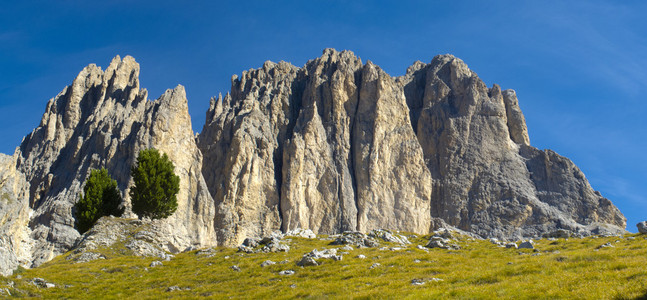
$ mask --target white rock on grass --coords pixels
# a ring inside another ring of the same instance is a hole
[[[295,274],[295,271],[291,270],[285,270],[281,271],[277,274],[282,275],[291,275]]]

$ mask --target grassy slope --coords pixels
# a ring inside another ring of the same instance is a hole
[[[538,251],[499,248],[487,241],[462,238],[459,243],[463,249],[455,251],[432,249],[428,252],[414,248],[420,244],[424,245],[429,236],[413,239],[413,244],[400,251],[380,250],[376,248],[356,249],[345,255],[342,261],[322,260],[324,264],[314,267],[299,268],[294,264],[303,254],[315,248],[334,248],[325,240],[292,238],[290,253],[245,254],[237,253],[235,249],[217,248],[215,257],[197,256],[195,251],[180,254],[160,267],[148,267],[154,258],[142,258],[123,255],[112,249],[102,250],[108,259],[76,264],[62,256],[36,269],[22,270],[10,277],[0,279],[0,288],[5,288],[8,281],[14,281],[14,288],[7,288],[13,295],[55,298],[156,298],[164,297],[271,298],[313,297],[318,298],[515,298],[628,298],[645,297],[647,290],[647,238],[643,235],[629,235],[624,238],[612,237],[559,240],[555,241],[539,240],[536,246]],[[55,288],[39,288],[29,282],[37,276],[56,284]],[[412,279],[426,279],[437,278],[444,280],[417,286],[411,284]],[[262,268],[259,264],[268,259],[277,262],[289,260],[287,264],[278,264]],[[596,250],[597,246],[611,242],[615,247]],[[297,272],[293,275],[278,275],[280,271],[290,269]],[[165,291],[171,286],[191,289],[171,292]],[[231,269],[232,264],[241,267],[240,273]],[[366,255],[366,259],[355,258],[360,254]],[[369,269],[376,262],[382,266]]]

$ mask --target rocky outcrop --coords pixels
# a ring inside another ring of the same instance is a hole
[[[140,150],[153,147],[169,155],[181,180],[177,212],[167,219],[151,222],[155,242],[161,251],[175,252],[187,248],[217,245],[238,246],[247,238],[260,238],[281,230],[309,229],[318,234],[353,232],[361,234],[380,228],[425,234],[442,227],[449,227],[485,237],[516,238],[537,236],[562,229],[577,235],[624,231],[625,219],[617,208],[592,188],[582,173],[571,161],[551,151],[531,147],[528,132],[515,92],[495,85],[490,88],[459,59],[447,54],[435,57],[429,64],[415,62],[404,76],[393,78],[369,61],[364,63],[350,51],[325,50],[322,56],[299,68],[285,62],[266,62],[260,69],[250,70],[232,78],[231,92],[212,99],[201,134],[194,136],[184,89],[181,85],[150,102],[146,90],[139,87],[139,66],[132,57],[115,58],[105,71],[94,65],[86,67],[72,83],[48,103],[40,125],[27,135],[13,157],[0,156],[0,234],[0,259],[4,272],[20,264],[32,267],[70,249],[79,240],[71,210],[91,169],[105,167],[116,180],[129,209],[130,168]]]
[[[72,208],[91,169],[105,167],[117,182],[126,201],[124,205],[129,206],[130,168],[134,163],[139,151],[153,147],[168,155],[175,166],[175,172],[180,178],[180,191],[178,195],[178,210],[174,215],[158,224],[161,234],[168,237],[168,251],[186,247],[193,244],[206,245],[215,244],[213,222],[214,206],[201,172],[202,156],[195,143],[184,88],[180,86],[168,91],[155,101],[148,101],[146,90],[139,87],[139,66],[131,56],[122,60],[117,56],[105,71],[95,65],[91,65],[82,70],[71,86],[67,87],[48,103],[40,125],[24,139],[17,153],[17,168],[25,177],[30,186],[27,204],[35,211],[28,224],[34,245],[31,249],[33,265],[38,265],[71,248],[79,235],[73,226],[74,220]]]

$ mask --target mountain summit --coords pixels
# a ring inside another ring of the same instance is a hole
[[[140,150],[155,147],[169,156],[181,181],[177,212],[167,219],[152,222],[165,250],[173,253],[192,247],[239,245],[246,237],[260,237],[277,230],[310,229],[319,234],[331,234],[349,230],[366,232],[380,228],[425,234],[441,226],[451,226],[485,237],[511,238],[532,237],[562,229],[581,235],[623,231],[627,221],[617,208],[590,186],[584,175],[571,161],[550,150],[540,150],[531,146],[526,124],[513,90],[502,90],[497,84],[490,88],[461,60],[451,55],[437,55],[429,64],[415,62],[404,76],[393,78],[371,62],[364,63],[351,52],[325,49],[322,56],[299,68],[285,62],[267,62],[260,68],[232,77],[231,92],[212,100],[201,134],[194,136],[183,86],[179,86],[151,102],[138,82],[139,66],[132,57],[115,58],[105,71],[93,64],[83,69],[73,83],[48,102],[41,124],[23,140],[13,156],[0,156],[0,272],[8,273],[19,265],[36,266],[70,249],[80,236],[74,228],[72,208],[90,171],[104,166],[116,180],[129,209],[130,168]]]

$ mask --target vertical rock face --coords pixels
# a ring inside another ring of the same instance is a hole
[[[533,148],[515,92],[495,85],[490,88],[460,60],[448,54],[435,57],[430,64],[415,62],[403,77],[393,78],[371,62],[364,63],[351,52],[326,49],[322,56],[299,68],[284,62],[266,62],[263,67],[232,78],[231,92],[212,100],[202,132],[194,137],[183,86],[165,92],[158,100],[148,102],[146,90],[139,87],[139,66],[132,57],[115,58],[105,71],[94,65],[87,66],[71,84],[48,103],[40,125],[24,139],[14,156],[0,156],[0,272],[6,273],[18,265],[38,265],[71,248],[77,238],[72,208],[91,169],[105,167],[116,180],[129,208],[130,169],[140,150],[154,147],[167,154],[175,165],[175,173],[181,177],[177,213],[154,224],[165,249],[174,252],[189,246],[238,245],[244,238],[263,236],[273,231],[307,228],[324,235],[349,230],[369,231],[378,228],[425,233],[444,223],[481,235],[508,238],[533,236],[557,229],[567,229],[584,235],[606,231],[623,231],[625,218],[610,201],[594,191],[580,170],[571,161],[551,151]]]
[[[215,226],[219,243],[227,245],[239,244],[246,236],[262,236],[280,228],[281,222],[279,207],[283,142],[295,113],[290,105],[293,101],[292,86],[297,74],[297,68],[286,63],[275,64],[268,62],[261,69],[244,72],[241,78],[232,78],[231,94],[227,94],[224,99],[212,99],[211,106],[207,113],[206,124],[198,139],[198,144],[204,155],[203,173],[216,207]]]
[[[180,176],[180,192],[178,196],[178,210],[173,216],[159,224],[168,237],[170,250],[196,243],[203,244],[214,243],[212,222],[214,213],[213,203],[201,173],[201,154],[194,141],[184,88],[180,86],[168,91],[157,100],[152,102],[147,100],[147,90],[139,88],[139,66],[131,56],[122,60],[117,56],[105,71],[94,65],[87,66],[69,87],[50,100],[40,125],[24,139],[17,153],[17,169],[25,176],[30,188],[28,197],[30,206],[35,212],[29,223],[34,244],[32,249],[34,266],[46,261],[70,248],[78,236],[78,232],[73,228],[74,222],[72,208],[91,169],[106,167],[122,191],[128,207],[128,190],[131,185],[129,172],[140,150],[154,147],[167,154],[174,163],[176,174]]]
[[[231,93],[221,100],[215,98],[207,115],[207,122],[198,139],[200,148],[205,156],[203,172],[216,202],[225,211],[217,226],[227,241],[238,242],[246,236],[276,229],[310,228],[319,233],[331,233],[347,230],[365,231],[380,227],[426,233],[439,218],[451,225],[485,236],[510,237],[532,236],[559,228],[586,234],[602,230],[623,231],[625,219],[615,206],[592,189],[580,171],[568,160],[548,151],[541,151],[531,147],[527,128],[515,92],[495,85],[490,89],[460,60],[450,55],[437,56],[430,64],[416,62],[403,77],[392,78],[370,62],[364,64],[350,52],[327,49],[320,58],[310,61],[300,69],[285,63],[266,63],[262,69],[245,72],[240,79],[234,77]]]

